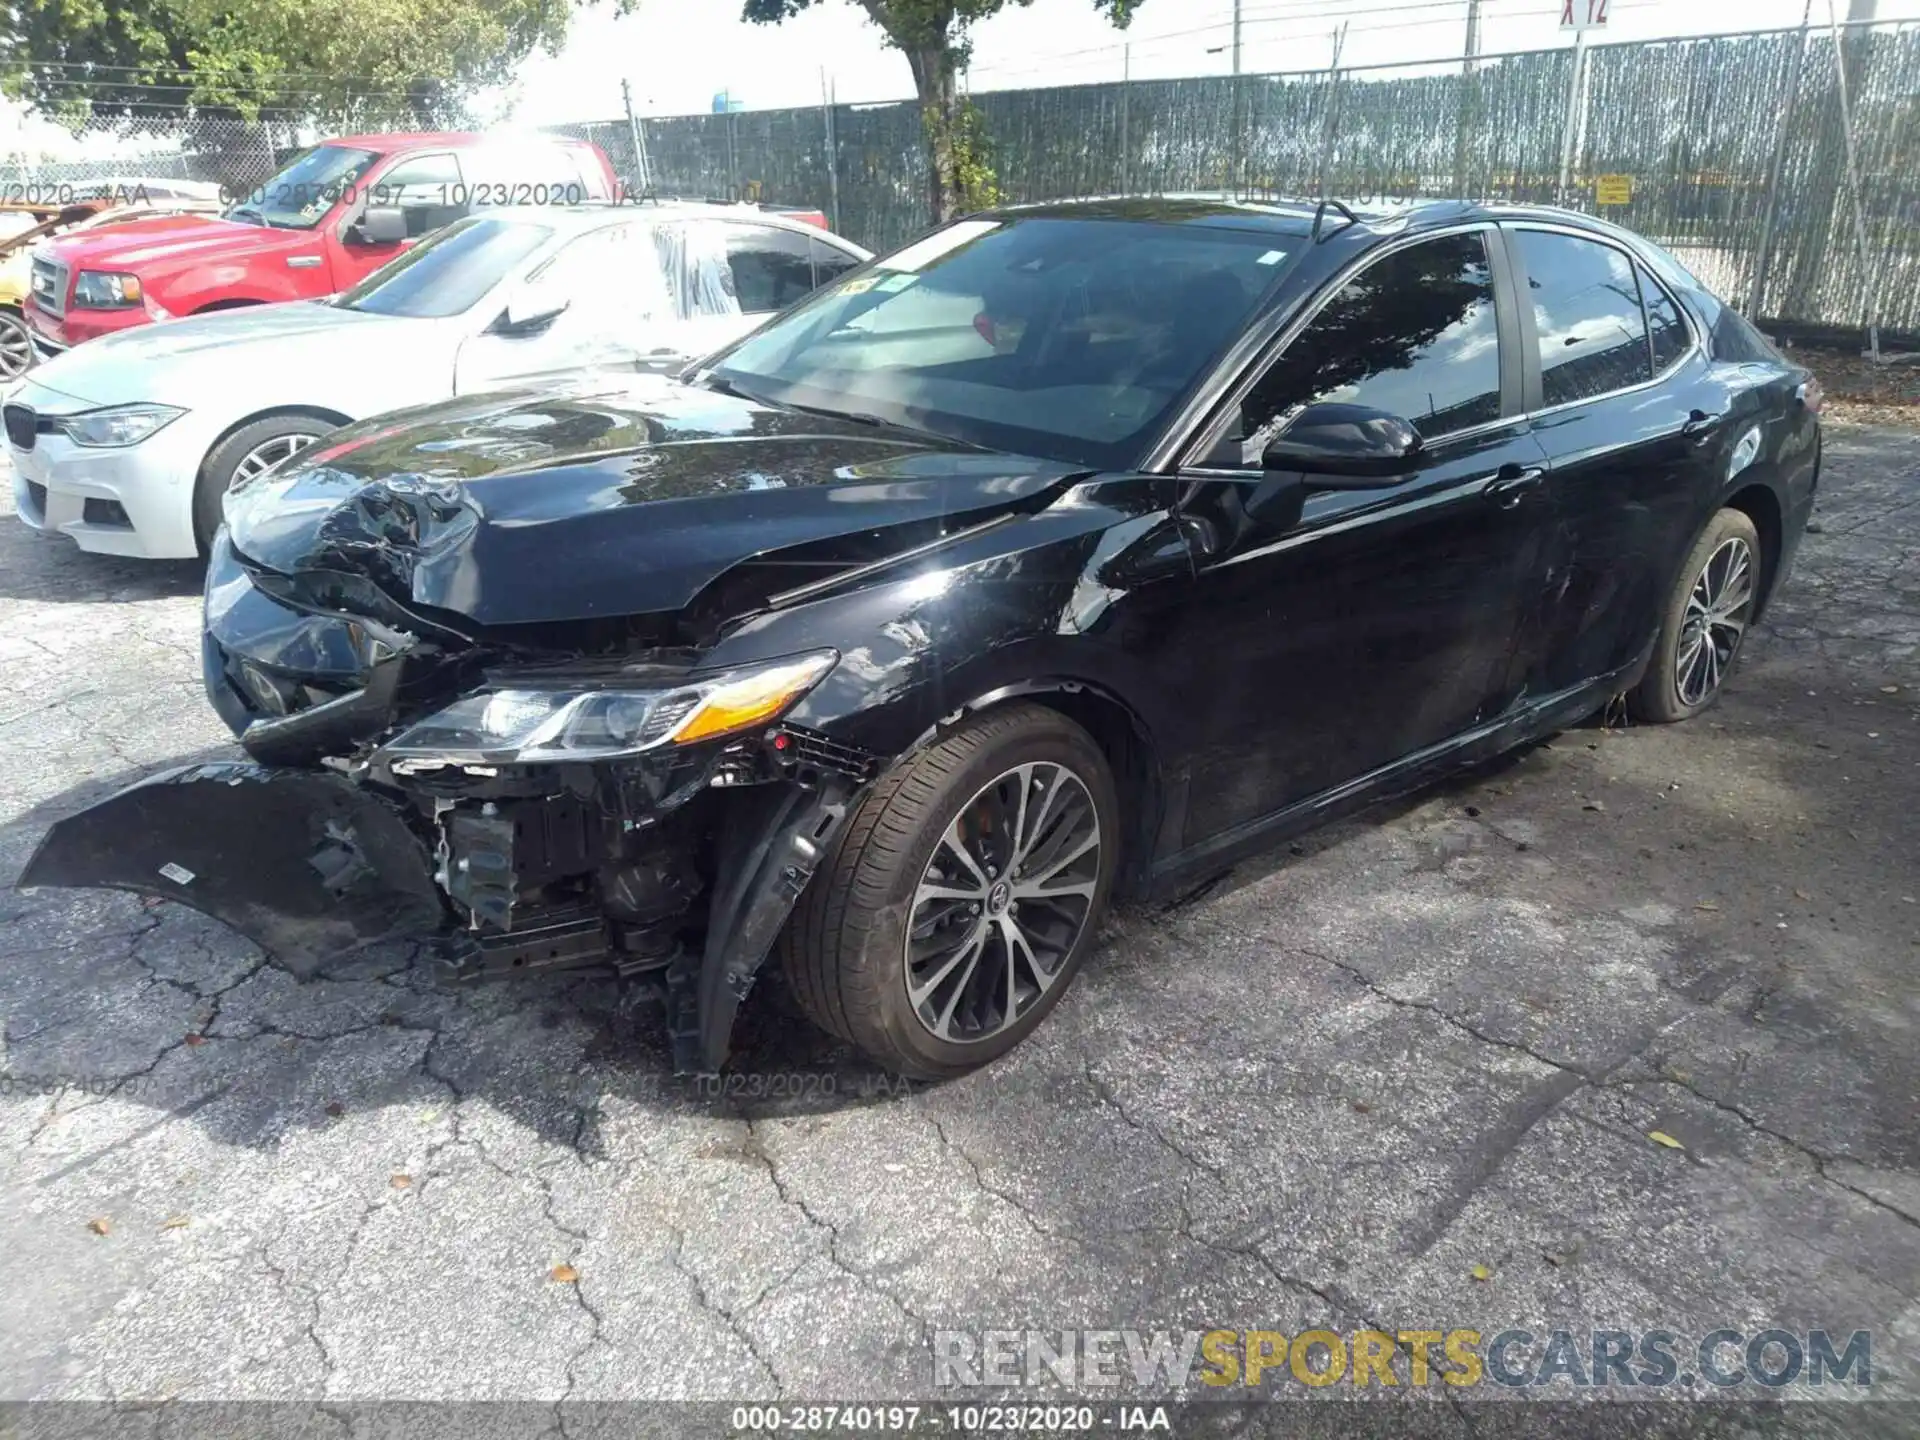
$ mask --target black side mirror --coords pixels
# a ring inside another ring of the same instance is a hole
[[[1263,452],[1264,470],[1290,472],[1303,477],[1307,486],[1317,489],[1377,489],[1395,483],[1416,469],[1422,453],[1422,440],[1410,421],[1372,407],[1335,403],[1309,405]]]
[[[550,293],[522,292],[509,298],[505,307],[490,328],[491,333],[513,337],[539,334],[550,328],[554,321],[571,306],[567,298]]]
[[[407,224],[405,212],[399,207],[369,206],[349,230],[345,238],[355,243],[368,244],[384,244],[399,243],[407,238]]]

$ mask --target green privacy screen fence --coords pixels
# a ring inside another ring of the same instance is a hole
[[[1577,93],[1571,48],[1482,59],[1329,72],[1146,81],[977,94],[999,187],[1009,202],[1125,192],[1207,191],[1376,202],[1459,196],[1564,204],[1601,213],[1668,245],[1712,287],[1753,314],[1799,326],[1920,332],[1920,27],[1883,25],[1788,31],[1591,47]],[[612,121],[557,127],[601,142],[625,175],[644,175],[661,195],[746,197],[825,208],[848,237],[881,250],[903,242],[929,225],[919,114],[910,102]],[[1866,233],[1856,224],[1844,115],[1849,116]]]

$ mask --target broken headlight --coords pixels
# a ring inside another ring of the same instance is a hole
[[[733,734],[775,720],[814,687],[837,663],[837,652],[827,650],[693,678],[681,684],[569,689],[502,688],[467,696],[407,729],[380,751],[389,760],[492,764],[599,760],[632,755],[670,743],[685,744]]]

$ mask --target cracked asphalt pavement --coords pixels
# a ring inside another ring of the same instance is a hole
[[[799,1022],[775,983],[762,983],[744,1013],[734,1088],[710,1095],[672,1078],[656,1015],[627,1016],[611,984],[561,978],[447,994],[406,949],[363,954],[298,984],[226,928],[177,906],[102,892],[0,891],[0,1399],[390,1399],[879,1398],[929,1395],[931,1332],[944,1329],[1669,1328],[1871,1329],[1877,1397],[1920,1391],[1920,1003],[1920,455],[1910,433],[1834,427],[1816,534],[1719,708],[1679,728],[1579,728],[1447,788],[1286,846],[1177,907],[1119,914],[1067,1000],[1029,1044],[983,1074],[939,1087],[898,1088]],[[49,822],[158,767],[233,753],[197,680],[198,568],[91,558],[0,515],[0,881],[12,881]],[[1474,1416],[1424,1405],[1443,1434]]]

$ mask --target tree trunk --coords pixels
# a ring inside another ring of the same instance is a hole
[[[929,173],[929,198],[934,224],[943,224],[955,217],[962,205],[960,180],[956,166],[955,133],[959,112],[954,56],[950,49],[942,45],[907,50],[907,55],[919,98],[926,142]]]

